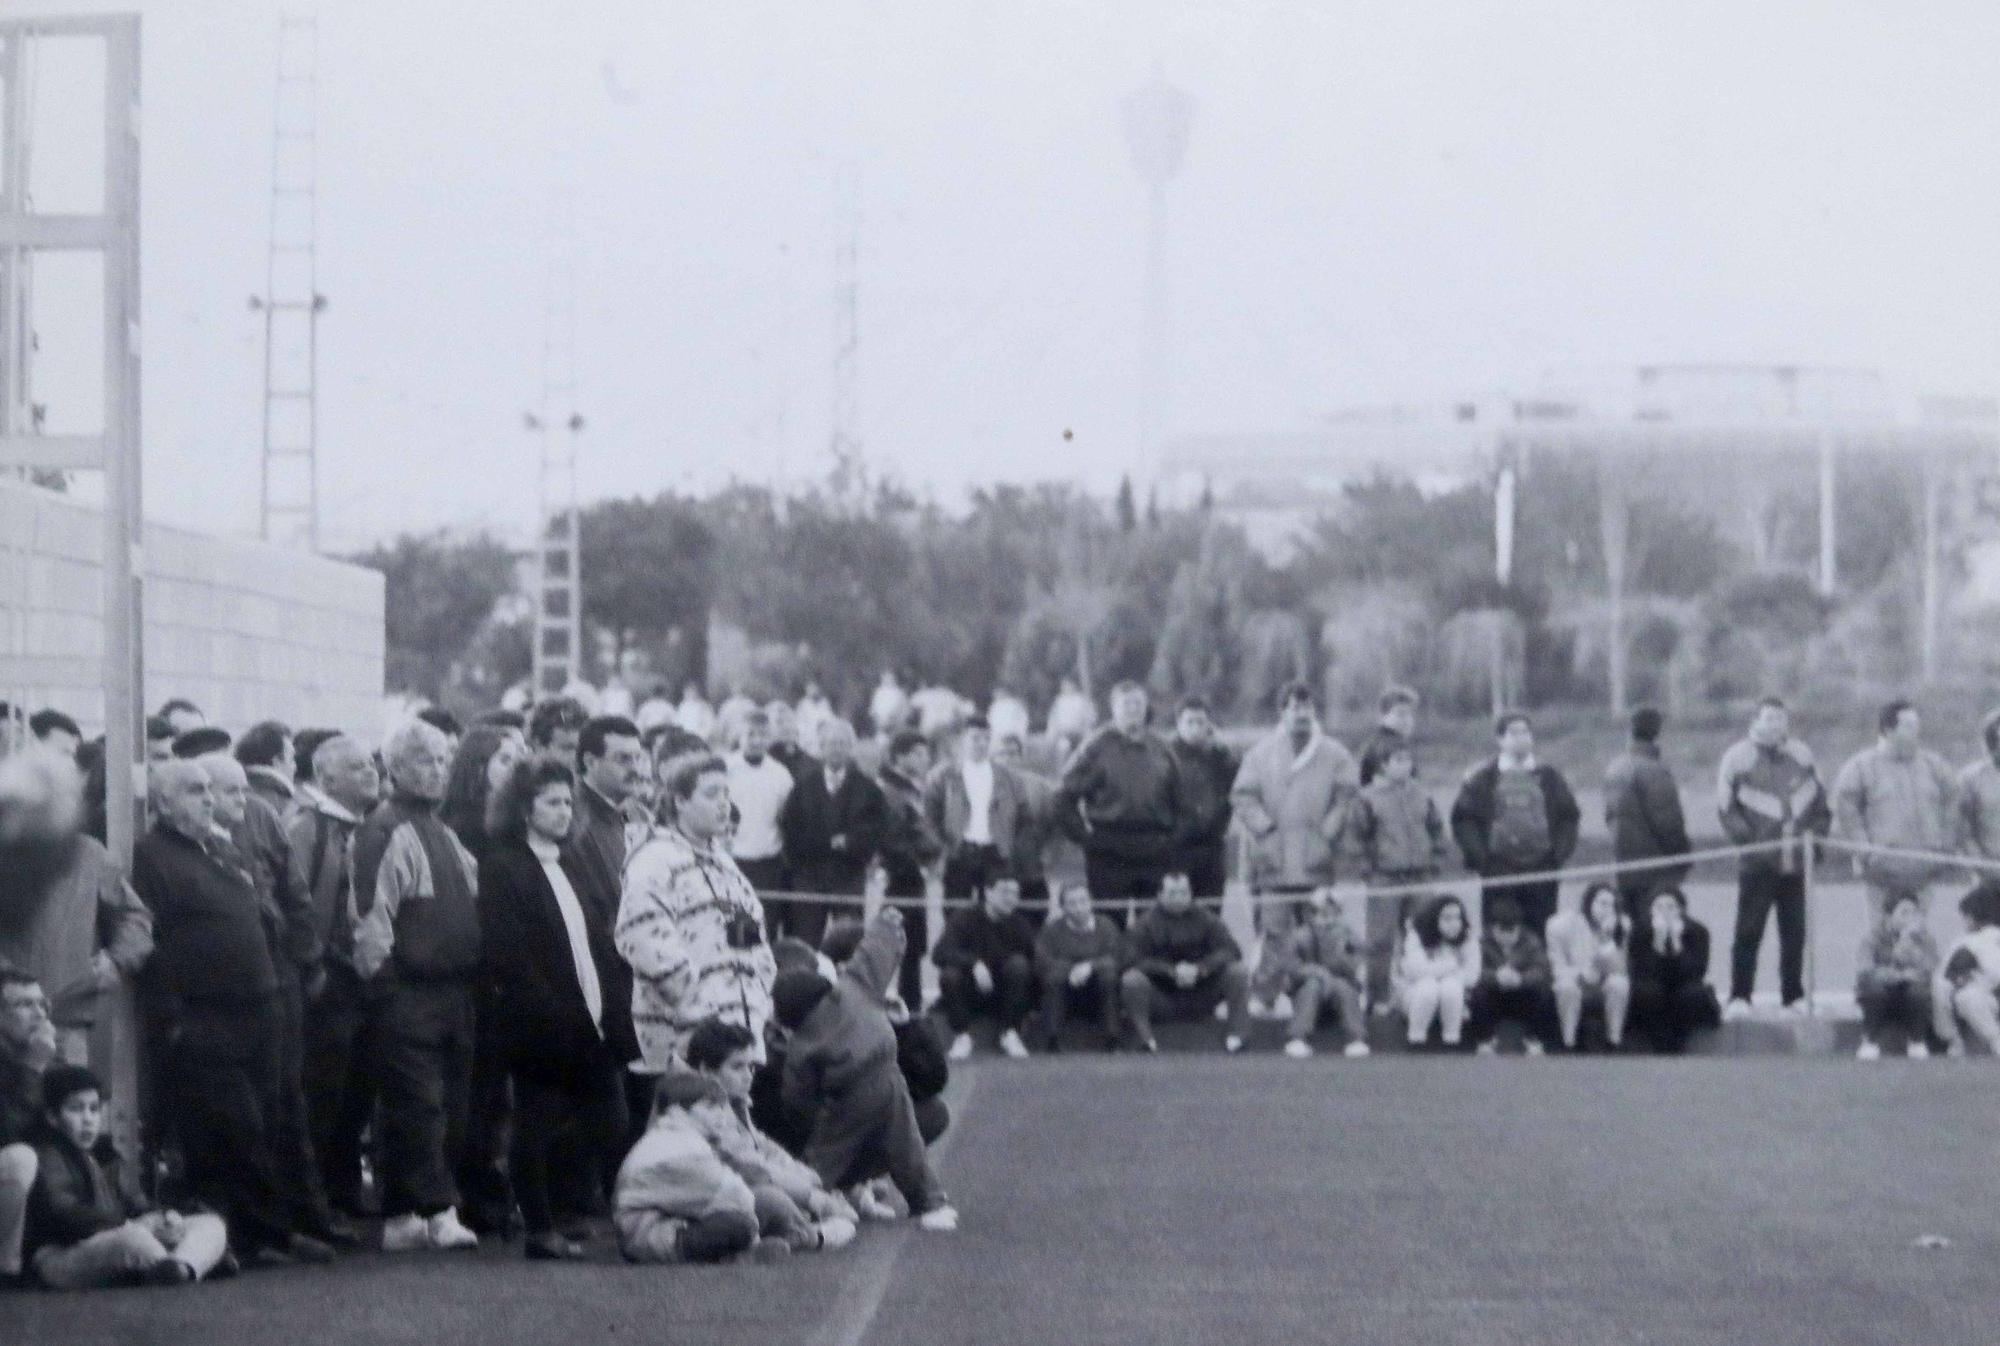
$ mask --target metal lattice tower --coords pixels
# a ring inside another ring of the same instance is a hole
[[[579,506],[577,479],[577,438],[586,423],[577,410],[575,229],[568,160],[558,170],[558,189],[552,221],[543,322],[539,410],[525,416],[527,427],[539,436],[540,456],[533,674],[533,688],[536,698],[559,694],[581,675],[582,621]]]
[[[858,316],[860,205],[859,172],[851,164],[838,173],[835,184],[836,229],[831,428],[830,444],[835,486],[838,491],[859,490],[861,483],[861,454],[858,395],[859,338]]]
[[[263,314],[265,355],[259,533],[269,543],[317,551],[319,538],[316,460],[317,418],[317,323],[327,304],[316,285],[316,157],[317,24],[315,18],[285,15],[279,19],[266,289],[250,305]]]

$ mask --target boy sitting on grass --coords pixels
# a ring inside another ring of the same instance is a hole
[[[856,1234],[854,1211],[844,1198],[824,1187],[815,1172],[755,1127],[749,1113],[750,1086],[758,1067],[755,1037],[744,1027],[711,1017],[695,1027],[686,1047],[687,1064],[698,1074],[717,1082],[726,1097],[722,1109],[704,1105],[694,1111],[697,1124],[722,1158],[752,1190],[761,1231],[784,1239],[797,1251],[844,1247]]]
[[[728,1108],[723,1087],[712,1078],[678,1070],[660,1077],[652,1122],[619,1168],[613,1196],[614,1218],[623,1255],[629,1261],[643,1263],[714,1263],[748,1252],[763,1262],[789,1256],[792,1246],[774,1229],[761,1239],[758,1202],[747,1183],[723,1161],[704,1131],[721,1125]]]
[[[1857,1052],[1858,1060],[1876,1060],[1882,1055],[1878,1039],[1884,1027],[1898,1025],[1906,1033],[1906,1056],[1921,1059],[1930,1056],[1927,1035],[1934,1018],[1931,984],[1939,962],[1937,944],[1923,923],[1923,915],[1916,893],[1897,894],[1884,920],[1863,939],[1855,994],[1863,1016],[1863,1036]]]
[[[152,1210],[138,1190],[134,1176],[103,1130],[105,1091],[97,1077],[83,1066],[52,1065],[43,1075],[44,1129],[38,1148],[38,1174],[29,1202],[26,1249],[34,1275],[50,1289],[71,1290],[133,1285],[177,1286],[193,1283],[225,1263],[228,1256],[225,1222],[215,1214]]]

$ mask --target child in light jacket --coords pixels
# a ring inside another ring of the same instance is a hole
[[[1412,922],[1398,963],[1410,1045],[1419,1046],[1427,1041],[1433,1020],[1440,1025],[1445,1046],[1456,1047],[1460,1042],[1467,1009],[1468,989],[1478,984],[1481,967],[1479,944],[1472,936],[1464,905],[1454,896],[1436,898]]]
[[[1304,920],[1291,930],[1267,928],[1252,988],[1252,994],[1274,1002],[1284,996],[1293,1007],[1285,1051],[1294,1060],[1313,1055],[1309,1039],[1329,1003],[1337,1009],[1345,1056],[1360,1057],[1369,1055],[1362,1012],[1361,980],[1363,973],[1361,951],[1330,888],[1320,888],[1310,897]]]
[[[1356,798],[1347,821],[1347,847],[1355,853],[1370,888],[1403,888],[1431,881],[1441,874],[1450,857],[1444,824],[1437,806],[1417,779],[1413,750],[1405,739],[1389,743],[1375,776]],[[1392,971],[1413,913],[1424,906],[1423,896],[1369,897],[1364,920],[1369,952],[1367,982],[1371,1001],[1385,1006],[1391,998]]]
[[[2000,989],[2000,886],[1989,880],[1981,882],[1961,899],[1960,909],[1967,931],[1948,949],[1932,986],[1936,1031],[1954,1057],[1966,1051],[1961,1024],[1968,1025],[1990,1051],[2000,1054],[2000,1001],[1996,1001],[1996,989]]]
[[[1545,926],[1561,1042],[1566,1050],[1576,1048],[1583,1012],[1588,1004],[1602,1005],[1608,1044],[1615,1049],[1621,1045],[1632,992],[1628,958],[1632,925],[1624,912],[1618,890],[1609,883],[1595,883],[1585,891],[1577,908],[1561,910]]]
[[[717,1262],[751,1250],[767,1258],[786,1245],[778,1238],[760,1241],[756,1200],[748,1184],[725,1162],[704,1133],[704,1123],[713,1126],[728,1106],[721,1086],[711,1079],[682,1070],[661,1076],[656,1093],[656,1110],[649,1127],[621,1165],[614,1188],[614,1220],[624,1258],[637,1263]]]
[[[1935,1017],[1932,999],[1932,982],[1940,963],[1937,944],[1925,925],[1918,896],[1908,892],[1896,894],[1885,919],[1864,938],[1858,962],[1856,997],[1863,1015],[1863,1038],[1856,1054],[1862,1060],[1880,1057],[1879,1034],[1890,1023],[1901,1027],[1906,1035],[1906,1055],[1921,1059],[1929,1056],[1928,1034]]]

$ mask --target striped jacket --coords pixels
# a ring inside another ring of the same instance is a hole
[[[744,1026],[760,1040],[771,1010],[770,989],[776,972],[772,951],[763,936],[764,912],[756,892],[724,849],[698,847],[681,831],[668,826],[656,831],[628,855],[615,932],[615,946],[633,970],[632,1012],[644,1071],[657,1074],[681,1057],[688,1036],[700,1021],[713,1015]],[[758,932],[749,947],[731,948],[727,930],[735,917],[744,917]]]

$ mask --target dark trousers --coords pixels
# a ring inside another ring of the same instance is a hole
[[[374,1053],[367,1040],[371,1008],[358,975],[346,964],[329,959],[324,990],[306,1007],[302,1074],[312,1140],[325,1191],[336,1205],[351,1211],[358,1209],[362,1191],[362,1137],[374,1108],[377,1090],[373,1072]]]
[[[1804,997],[1803,960],[1806,929],[1806,895],[1803,875],[1745,868],[1740,874],[1738,903],[1731,958],[1731,999],[1748,999],[1754,990],[1758,952],[1770,912],[1775,906],[1778,926],[1781,997],[1787,1005]]]
[[[1210,1015],[1218,1003],[1228,1004],[1228,1034],[1242,1038],[1248,1029],[1248,974],[1242,963],[1232,963],[1198,981],[1193,987],[1182,989],[1170,980],[1157,980],[1137,968],[1127,969],[1120,983],[1120,1000],[1141,1041],[1152,1037],[1152,1019],[1156,1006],[1173,1019],[1198,1020]]]
[[[303,1079],[305,1006],[302,987],[296,979],[282,980],[276,1000],[276,1023],[272,1041],[273,1108],[269,1126],[271,1151],[285,1191],[294,1226],[309,1230],[325,1230],[332,1217],[312,1139],[310,1117]]]
[[[905,1004],[914,1014],[923,1008],[921,967],[928,950],[929,934],[924,878],[921,870],[890,870],[885,897],[907,901],[898,908],[903,914],[906,943],[898,977],[898,991]]]
[[[990,968],[994,989],[986,994],[980,991],[969,969],[958,967],[939,968],[940,997],[945,1019],[954,1034],[968,1031],[973,1021],[983,1013],[993,1017],[1002,1031],[1019,1029],[1033,1001],[1034,974],[1031,961],[1026,955],[1017,954],[1004,960],[998,968]]]
[[[1153,857],[1143,858],[1092,847],[1085,850],[1086,881],[1099,914],[1108,914],[1124,925],[1142,907],[1157,897],[1163,875],[1170,866],[1170,859],[1165,852]]]
[[[465,1142],[474,1054],[475,1012],[470,984],[460,981],[400,981],[392,986],[382,1007],[377,1066],[381,1095],[384,1170],[383,1213],[388,1216],[414,1213],[431,1216],[460,1203],[453,1170]]]
[[[1193,895],[1198,898],[1219,898],[1223,896],[1227,877],[1227,855],[1225,841],[1217,840],[1197,844],[1184,848],[1180,858],[1191,882]]]
[[[1493,983],[1483,981],[1471,990],[1468,1000],[1470,1036],[1476,1044],[1493,1038],[1501,1023],[1515,1023],[1524,1034],[1546,1044],[1552,1037],[1555,1022],[1553,994],[1548,986],[1520,986],[1506,990]]]
[[[788,885],[785,861],[781,855],[758,859],[737,859],[738,868],[760,895],[770,891],[783,891]]]
[[[482,989],[475,991],[475,1028],[471,1071],[468,1089],[465,1140],[455,1165],[456,1182],[466,1208],[460,1214],[476,1232],[504,1232],[510,1222],[516,1195],[511,1187],[510,1138],[513,1123],[514,1091],[504,1054],[501,1004],[492,992]]]
[[[1719,1021],[1719,1013],[1712,990],[1702,981],[1668,987],[1657,980],[1634,978],[1629,1023],[1656,1051],[1676,1053],[1684,1049],[1691,1034],[1700,1029],[1715,1027]]]
[[[1556,911],[1559,884],[1554,881],[1510,882],[1503,875],[1485,879],[1481,891],[1482,919],[1490,919],[1491,905],[1499,896],[1509,896],[1519,904],[1526,928],[1539,934]]]
[[[1861,1011],[1865,1036],[1873,1040],[1891,1026],[1900,1028],[1908,1041],[1928,1042],[1933,1020],[1933,1009],[1930,986],[1918,980],[1887,985],[1876,984],[1857,990],[1857,999]]]
[[[968,898],[981,888],[989,878],[1012,874],[1012,867],[995,845],[966,843],[958,846],[947,856],[943,871],[943,892],[947,900]]]
[[[1095,1012],[1099,1015],[1107,1038],[1115,1042],[1120,1032],[1120,1006],[1118,992],[1119,971],[1116,959],[1108,956],[1091,961],[1092,975],[1080,988],[1069,985],[1069,967],[1050,969],[1042,979],[1042,1013],[1045,1038],[1052,1043],[1058,1039],[1070,1008],[1074,1005],[1085,1013]]]
[[[273,1000],[185,1006],[175,1035],[162,1049],[161,1062],[171,1130],[179,1142],[185,1163],[188,1196],[223,1213],[233,1244],[243,1254],[286,1244],[295,1229],[289,1203],[271,1147],[270,1123],[276,1109],[277,1007]]]
[[[803,940],[818,949],[832,913],[831,905],[823,901],[804,899],[781,899],[775,902],[766,900],[766,909],[770,922],[783,933]],[[801,893],[859,897],[864,892],[865,872],[851,872],[844,867],[818,865],[793,870],[792,879]],[[858,904],[843,904],[843,914],[859,917],[862,910]]]
[[[551,1194],[551,1158],[559,1157],[594,1184],[603,1170],[605,1145],[612,1140],[605,1125],[607,1116],[617,1115],[621,1139],[625,1117],[620,1072],[606,1056],[560,1075],[517,1070],[512,1074],[514,1111],[509,1161],[512,1184],[529,1235],[549,1233],[556,1227],[556,1203]]]

